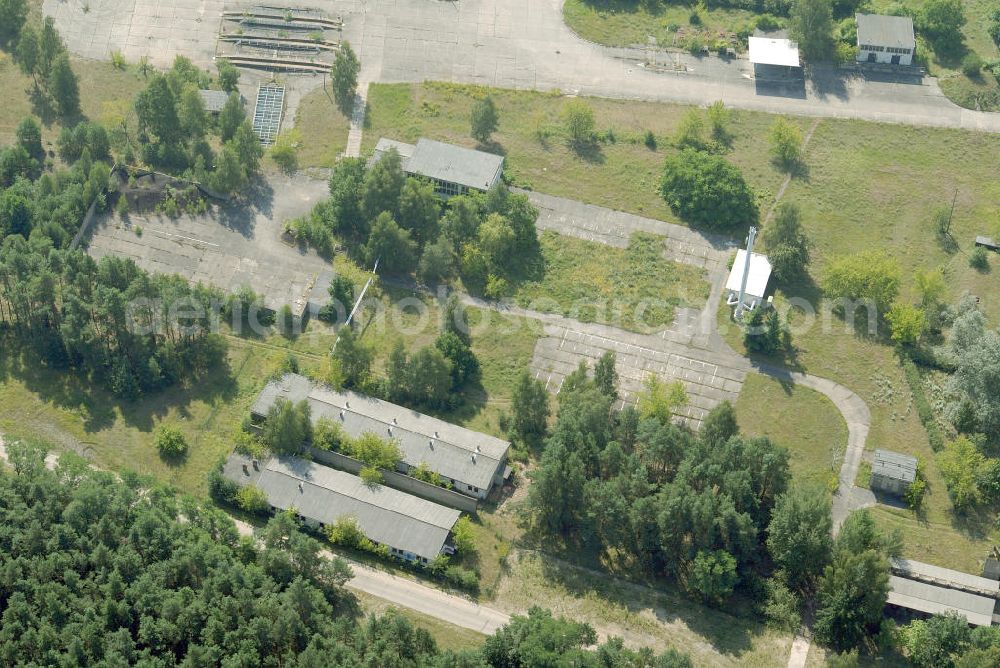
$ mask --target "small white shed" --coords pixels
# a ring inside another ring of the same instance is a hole
[[[748,310],[754,309],[764,298],[772,269],[770,262],[764,254],[751,253],[746,287],[744,295],[744,307]],[[726,285],[726,301],[728,305],[734,306],[738,305],[740,289],[747,261],[747,251],[739,248]]]

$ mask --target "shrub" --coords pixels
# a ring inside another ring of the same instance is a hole
[[[471,521],[468,517],[463,515],[456,523],[452,530],[454,544],[458,552],[463,555],[470,554],[475,551],[475,539],[473,526]]]
[[[974,53],[969,53],[962,59],[961,68],[963,74],[970,78],[977,78],[981,75],[981,71],[984,65],[984,62],[980,56]]]
[[[156,431],[155,438],[155,445],[161,456],[165,458],[172,459],[181,458],[187,453],[188,445],[182,433],[177,429],[173,427],[165,425],[161,425]]]
[[[657,140],[655,135],[651,130],[647,130],[644,137],[644,142],[645,146],[651,150],[657,150]]]
[[[371,552],[374,548],[374,543],[366,537],[359,527],[356,519],[345,515],[337,518],[335,522],[326,526],[325,531],[326,536],[330,542],[336,545]]]
[[[236,505],[243,510],[249,513],[262,513],[266,511],[271,507],[264,491],[253,485],[247,485],[240,488],[235,497]]]
[[[684,150],[666,159],[660,190],[661,195],[672,211],[682,219],[714,229],[730,229],[748,226],[757,222],[759,215],[754,194],[738,169],[722,157],[690,149]]]
[[[978,246],[971,252],[969,259],[969,265],[978,271],[985,272],[989,267],[989,260],[987,251],[984,247]]]

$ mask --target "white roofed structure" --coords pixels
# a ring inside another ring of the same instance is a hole
[[[744,297],[744,305],[746,309],[753,309],[764,299],[772,269],[771,265],[765,254],[751,253],[750,265]],[[726,294],[727,304],[734,305],[738,304],[740,290],[747,260],[747,251],[739,248],[726,285]]]
[[[799,54],[798,44],[788,39],[752,36],[748,38],[749,44],[749,61],[755,65],[767,65],[797,68],[801,66]]]

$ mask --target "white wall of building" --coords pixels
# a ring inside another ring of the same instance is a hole
[[[876,45],[863,45],[859,47],[857,59],[858,62],[873,62],[886,64],[897,64],[907,66],[912,66],[913,50],[909,49],[888,47],[883,47]],[[899,60],[895,63],[893,61],[893,56],[898,56]],[[910,53],[902,53],[907,50]],[[872,60],[872,54],[874,54],[874,60]],[[873,47],[869,49],[865,46]]]

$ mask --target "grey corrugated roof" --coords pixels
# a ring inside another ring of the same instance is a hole
[[[406,170],[407,162],[412,155],[416,148],[416,145],[385,138],[380,138],[377,143],[372,158],[369,162],[369,166],[380,159],[386,153],[394,147],[400,155],[403,169]]]
[[[294,507],[301,516],[326,524],[333,524],[339,517],[349,516],[355,518],[362,532],[372,540],[431,560],[439,554],[461,512],[382,485],[370,486],[357,476],[295,457],[273,457],[261,466],[259,473],[248,467],[251,476],[244,475],[242,467],[249,459],[234,452],[224,468],[224,475],[242,485],[253,483],[265,492],[271,505],[282,510]]]
[[[916,479],[917,459],[911,456],[886,450],[875,449],[872,474],[907,482],[912,482]]]
[[[351,438],[370,431],[382,438],[396,440],[406,464],[415,468],[422,463],[444,478],[458,481],[488,490],[510,446],[509,442],[461,427],[398,405],[349,391],[336,391],[324,386],[316,386],[308,379],[296,374],[288,374],[281,379],[268,383],[254,404],[251,412],[263,416],[280,396],[295,402],[305,399],[309,402],[313,423],[324,417],[338,423]]]
[[[912,18],[903,16],[891,16],[864,14],[858,13],[856,16],[858,45],[870,45],[899,48],[915,48],[915,41]]]
[[[899,557],[891,557],[890,561],[893,571],[904,576],[929,583],[995,598],[1000,592],[1000,582],[986,578],[958,571]]]
[[[890,590],[887,601],[889,604],[930,614],[941,614],[955,612],[965,617],[970,624],[982,626],[991,626],[995,604],[994,599],[932,585],[896,576],[890,576]]]
[[[496,183],[503,166],[503,157],[484,152],[431,140],[420,138],[412,155],[405,163],[405,172],[458,184],[474,189],[485,190],[490,188]]]
[[[201,89],[199,92],[206,110],[209,112],[217,113],[221,111],[228,99],[228,94],[223,91]]]

